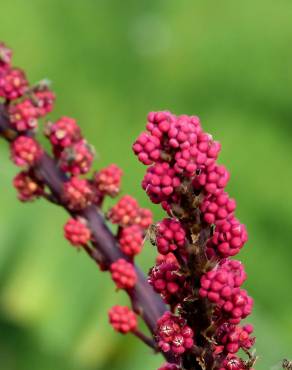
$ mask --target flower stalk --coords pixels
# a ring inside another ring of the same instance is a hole
[[[160,352],[168,362],[158,370],[235,370],[252,369],[257,357],[250,352],[255,340],[252,325],[240,323],[252,312],[253,300],[242,286],[247,277],[241,262],[233,259],[247,241],[246,227],[235,217],[236,202],[225,191],[230,175],[225,167],[216,163],[222,146],[208,134],[204,132],[198,117],[184,115],[178,116],[166,111],[149,113],[145,130],[138,138],[132,147],[140,162],[148,167],[141,185],[153,204],[160,205],[168,216],[153,225],[151,210],[141,208],[133,197],[125,194],[108,212],[104,211],[103,202],[106,197],[115,197],[119,195],[122,170],[112,164],[88,177],[94,158],[94,151],[83,136],[80,128],[74,119],[66,116],[45,124],[44,133],[52,146],[52,155],[46,152],[35,137],[39,123],[53,108],[55,96],[46,83],[30,86],[23,71],[12,66],[12,51],[0,43],[0,135],[9,142],[12,162],[23,170],[12,180],[20,201],[27,202],[42,197],[66,210],[70,217],[64,228],[64,235],[73,247],[82,249],[97,263],[101,270],[109,272],[118,290],[123,290],[128,294],[132,307],[114,306],[109,312],[109,321],[113,328],[122,334],[131,333],[156,352]],[[143,250],[144,240],[147,236],[158,251],[156,263],[150,270],[147,279],[137,265],[134,258]],[[138,315],[149,328],[151,338],[138,329]],[[236,354],[240,349],[248,355],[245,361]],[[108,221],[117,226],[115,232],[108,227]]]

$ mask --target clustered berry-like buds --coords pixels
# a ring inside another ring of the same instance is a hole
[[[153,216],[151,210],[150,210],[146,208],[139,208],[138,215],[135,221],[135,223],[141,227],[143,229],[148,229],[151,224],[152,226],[153,220]]]
[[[150,136],[150,135],[146,133],[142,133],[138,138],[134,144],[133,147],[134,152],[138,157],[141,162],[146,165],[152,164],[153,162],[157,161],[160,157],[160,140],[155,136]]]
[[[17,68],[13,68],[3,71],[5,72],[0,73],[0,96],[8,100],[13,100],[18,98],[22,96],[25,92],[28,86],[28,82],[25,75],[23,71]]]
[[[151,211],[139,207],[138,201],[129,195],[125,195],[119,200],[117,204],[110,209],[107,216],[110,221],[114,224],[118,224],[122,227],[130,226],[136,224],[140,224],[141,228],[145,228],[149,227],[152,222],[152,215]]]
[[[54,149],[55,154],[59,153],[65,148],[70,146],[81,139],[81,132],[80,128],[77,124],[75,119],[64,116],[54,123],[49,122],[46,127],[45,134],[49,138],[52,145]]]
[[[40,146],[33,138],[24,136],[20,136],[12,142],[11,147],[11,157],[14,163],[18,166],[23,167],[27,166],[31,166],[37,163],[41,156],[43,152]]]
[[[124,195],[118,202],[114,207],[112,207],[108,213],[108,217],[110,221],[114,224],[117,224],[124,227],[129,226],[135,224],[135,221],[138,216],[139,211],[139,207],[138,202],[134,198],[129,195]]]
[[[229,217],[232,216],[236,208],[236,204],[235,200],[230,198],[228,194],[225,192],[217,195],[206,197],[202,203],[200,208],[204,216],[204,221],[210,224],[216,224],[218,225],[223,222]]]
[[[164,262],[159,264],[158,264],[151,269],[148,280],[151,285],[152,285],[154,290],[162,296],[166,303],[173,305],[179,303],[181,296],[181,292],[184,287],[185,279],[184,275],[180,272],[177,263],[172,263]]]
[[[36,181],[30,173],[25,171],[23,171],[18,174],[17,174],[13,180],[13,185],[16,189],[17,191],[19,200],[24,201],[22,202],[32,201],[39,197],[43,194],[43,185]]]
[[[208,272],[201,277],[201,287],[199,293],[201,297],[207,298],[221,308],[225,315],[229,318],[229,322],[233,323],[237,323],[251,313],[253,302],[251,298],[247,294],[245,290],[240,289],[240,287],[246,279],[246,274],[240,262],[233,260],[228,260],[221,264],[215,269]]]
[[[153,222],[151,211],[140,207],[137,200],[128,195],[123,196],[107,213],[107,220],[118,226],[116,238],[111,240],[119,246],[111,258],[94,258],[105,270],[109,270],[117,288],[127,290],[135,305],[135,299],[143,284],[136,284],[140,278],[133,259],[141,251],[145,237],[153,233],[150,238],[159,253],[154,267],[149,271],[148,280],[154,291],[161,295],[171,311],[167,311],[157,320],[156,332],[154,319],[150,324],[157,346],[137,331],[137,316],[129,307],[115,306],[109,311],[109,320],[114,329],[122,333],[132,332],[149,345],[166,354],[168,362],[158,370],[177,370],[203,367],[218,370],[242,370],[247,368],[246,362],[234,354],[241,349],[253,358],[249,351],[255,341],[252,325],[238,325],[252,312],[253,300],[242,286],[247,277],[241,262],[229,259],[238,253],[248,239],[245,227],[235,216],[236,203],[225,190],[230,176],[226,168],[216,163],[221,149],[221,144],[204,131],[197,116],[175,115],[167,111],[149,113],[146,128],[133,145],[133,150],[140,162],[148,167],[142,183],[143,188],[152,202],[161,206],[169,216],[148,229]],[[52,146],[53,158],[43,155],[43,149],[34,137],[39,119],[50,113],[53,107],[55,96],[44,81],[30,87],[23,71],[11,65],[12,51],[0,42],[0,97],[2,97],[5,120],[3,136],[11,142],[11,157],[16,166],[27,167],[14,178],[13,183],[21,201],[30,201],[42,196],[65,207],[72,216],[64,227],[64,236],[72,245],[83,247],[89,255],[93,256],[98,243],[93,238],[94,232],[90,230],[86,221],[88,213],[101,208],[105,196],[115,197],[120,191],[122,171],[113,164],[96,172],[91,179],[77,177],[89,172],[93,161],[93,152],[82,135],[80,128],[74,119],[64,116],[55,122],[49,122],[44,131]],[[58,183],[52,187],[50,175],[52,167],[58,172]],[[157,312],[162,312],[161,305],[146,313],[157,318]],[[46,160],[48,164],[45,172],[42,166]],[[146,309],[152,301],[147,297]],[[145,289],[147,295],[152,293],[151,289]]]
[[[212,139],[211,135],[202,133],[197,136],[197,146],[190,146],[181,150],[176,153],[175,158],[175,163],[174,168],[177,173],[181,173],[188,177],[192,177],[195,172],[199,170],[203,169],[214,164],[217,158],[221,148],[220,144]]]
[[[38,85],[34,91],[33,96],[33,102],[36,107],[38,117],[43,117],[45,116],[52,111],[54,104],[55,99],[55,95],[47,86],[43,86],[42,84]]]
[[[67,221],[67,222],[64,227],[64,235],[67,240],[74,246],[81,246],[85,245],[90,241],[91,237],[91,233],[89,228],[88,228],[83,220],[80,220],[72,218]]]
[[[18,132],[23,132],[36,129],[38,124],[37,117],[37,111],[35,107],[32,102],[28,99],[26,99],[21,102],[17,104],[9,106],[9,117],[12,124]]]
[[[126,333],[135,331],[137,328],[137,319],[136,315],[132,310],[125,306],[115,306],[110,309],[109,314],[109,321],[115,330],[123,334],[127,334]]]
[[[158,345],[163,352],[171,352],[175,355],[180,355],[191,348],[192,348],[194,342],[193,339],[194,334],[192,329],[186,324],[185,320],[170,313],[171,312],[167,312],[157,321],[157,339]]]
[[[118,289],[130,289],[134,287],[136,283],[137,279],[137,277],[135,269],[132,263],[127,262],[125,259],[121,258],[122,259],[119,259],[115,262],[111,264],[110,269],[113,281],[114,281]]]
[[[196,353],[198,363],[208,363],[208,368],[221,369],[231,369],[233,364],[243,366],[243,360],[231,357],[240,347],[248,351],[254,341],[250,336],[250,327],[235,326],[252,312],[253,300],[241,286],[247,278],[241,262],[228,259],[237,254],[248,239],[245,226],[239,222],[235,216],[236,203],[225,190],[230,177],[228,170],[217,162],[222,145],[213,139],[211,135],[203,131],[198,117],[184,115],[178,116],[166,111],[149,113],[145,131],[140,135],[132,147],[140,162],[148,167],[142,183],[143,188],[153,203],[160,204],[170,217],[154,224],[155,238],[152,238],[159,254],[156,265],[149,271],[149,282],[157,292],[161,294],[165,301],[177,316],[164,316],[158,321],[157,342],[162,351],[172,351],[180,359],[171,365],[189,369],[190,355],[184,355],[185,348],[176,352],[171,333],[169,341],[163,340],[161,325],[168,320],[167,331],[171,332],[172,320],[180,320],[194,333],[196,348],[191,350]],[[206,341],[216,344],[207,349],[205,345]],[[229,328],[227,332],[221,333],[224,325]]]
[[[246,367],[243,362],[240,358],[234,355],[230,355],[232,356],[228,356],[222,363],[222,367],[219,368],[219,370],[245,370],[246,368]]]
[[[61,154],[59,161],[61,169],[65,172],[67,172],[75,176],[88,173],[91,167],[94,157],[94,153],[92,147],[84,140],[82,140],[76,143],[75,143],[69,147],[65,148]]]
[[[246,290],[237,288],[239,289],[234,291],[230,298],[226,301],[222,307],[222,313],[225,314],[229,322],[233,324],[237,324],[243,319],[250,315],[252,311],[253,305],[253,299],[248,295]]]
[[[27,93],[25,98],[23,98],[15,103],[8,106],[8,113],[10,121],[13,127],[20,133],[24,133],[30,131],[36,131],[38,124],[38,118],[43,117],[47,114],[52,110],[55,97],[53,93],[46,87],[42,87],[41,85],[37,85],[33,88],[36,91]]]
[[[199,175],[195,178],[193,184],[196,189],[202,189],[207,194],[211,194],[215,195],[220,194],[225,187],[226,187],[230,177],[229,173],[224,166],[220,166],[216,164],[207,167],[201,171]]]
[[[207,244],[207,252],[210,257],[215,256],[220,256],[224,258],[236,255],[247,241],[248,237],[246,230],[245,225],[241,224],[235,217],[230,217],[217,225],[213,235],[210,239]]]
[[[63,198],[67,205],[69,209],[74,210],[80,210],[85,208],[91,203],[93,195],[92,190],[89,184],[86,179],[82,179],[77,177],[72,177],[64,184],[63,193]]]
[[[157,236],[156,240],[158,252],[162,254],[166,254],[174,251],[178,249],[182,250],[184,248],[186,241],[186,234],[184,229],[179,221],[171,219],[164,219],[157,224]]]
[[[102,195],[108,195],[112,197],[115,197],[119,192],[120,191],[121,179],[123,173],[121,169],[116,165],[112,164],[102,169],[95,173],[93,181],[96,188]]]
[[[216,340],[219,345],[222,349],[221,350],[227,353],[231,353],[233,354],[238,352],[240,348],[247,350],[253,346],[255,339],[251,336],[253,332],[253,326],[249,324],[244,325],[243,327],[229,324],[226,323],[219,327],[216,334]]]
[[[233,260],[228,260],[223,263],[217,266],[217,268],[210,271],[205,274],[201,277],[201,288],[199,293],[203,297],[208,297],[209,300],[215,303],[223,304],[226,298],[230,297],[235,289],[241,286],[246,279],[246,274],[242,265],[239,261]]]
[[[176,258],[173,253],[168,253],[165,255],[159,253],[156,258],[156,263],[157,265],[162,263],[166,263],[175,264],[178,266],[179,266],[178,262]]]
[[[169,165],[170,164],[166,163],[158,163],[148,168],[147,172],[143,180],[142,184],[143,188],[151,199],[153,203],[160,203],[170,197],[170,195],[174,193],[175,189],[179,187],[180,181],[175,172]]]
[[[137,225],[134,225],[123,228],[119,236],[119,242],[121,250],[127,255],[127,256],[132,257],[140,253],[143,245],[143,234],[141,228]]]

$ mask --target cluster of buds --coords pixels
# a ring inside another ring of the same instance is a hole
[[[20,136],[14,140],[11,145],[11,158],[16,165],[20,167],[30,167],[36,164],[42,156],[43,152],[40,146],[36,140],[30,137],[24,136]]]
[[[1,71],[0,78],[0,96],[4,98],[9,101],[14,100],[23,96],[26,91],[28,86],[28,82],[25,75],[23,71],[17,68],[9,67]]]
[[[112,164],[108,166],[107,167],[100,170],[94,175],[94,177],[93,181],[96,188],[103,196],[107,195],[111,197],[115,197],[120,191],[122,172],[122,170],[117,166],[118,165]]]
[[[121,258],[111,264],[110,269],[113,281],[114,281],[118,289],[130,289],[134,287],[136,283],[137,279],[137,277],[136,272],[132,263],[128,262],[124,259]]]
[[[82,246],[87,245],[91,238],[91,234],[90,230],[86,225],[86,223],[84,219],[79,220],[72,218],[68,220],[64,227],[64,235],[67,240],[74,246]]]
[[[141,134],[133,145],[133,150],[140,162],[148,167],[141,186],[154,204],[160,204],[169,216],[153,225],[152,213],[149,209],[141,208],[136,199],[125,194],[106,213],[105,218],[114,225],[115,235],[107,227],[101,215],[105,197],[116,197],[120,191],[122,171],[114,164],[94,172],[92,176],[86,178],[93,164],[94,152],[83,136],[75,119],[65,116],[45,124],[44,133],[49,140],[52,148],[52,156],[47,155],[35,136],[39,120],[52,111],[55,95],[44,82],[30,87],[23,71],[12,66],[12,51],[0,43],[0,133],[10,142],[11,160],[23,170],[12,180],[20,201],[29,201],[42,197],[65,208],[71,215],[64,227],[64,236],[73,246],[81,248],[100,265],[101,269],[109,272],[117,288],[125,291],[131,299],[133,310],[127,307],[115,306],[109,311],[109,321],[115,330],[123,334],[131,332],[157,351],[163,353],[167,361],[159,370],[189,370],[193,369],[238,370],[251,368],[244,359],[237,357],[236,353],[241,349],[251,357],[250,350],[255,341],[251,325],[240,326],[241,321],[252,312],[253,300],[242,287],[247,276],[241,263],[230,258],[238,253],[247,241],[247,233],[245,227],[235,216],[236,203],[225,190],[230,176],[226,168],[216,163],[222,146],[203,130],[198,116],[178,116],[166,111],[149,113],[145,131]],[[150,269],[147,282],[135,264],[135,257],[141,252],[145,238],[151,234],[150,238],[158,253],[155,266]],[[143,317],[154,338],[148,338],[138,330],[137,314]]]
[[[181,297],[181,293],[185,287],[184,288],[185,281],[185,277],[180,273],[178,264],[176,263],[162,262],[153,267],[149,273],[149,277],[148,282],[152,285],[154,290],[159,293],[163,297],[164,301],[172,306],[180,302]]]
[[[253,326],[249,324],[244,325],[243,327],[225,323],[217,330],[216,340],[218,344],[217,351],[218,352],[220,351],[233,354],[234,353],[238,353],[239,349],[248,350],[253,346],[255,339],[251,336],[253,332]]]
[[[114,224],[117,224],[121,227],[125,227],[133,225],[139,225],[143,229],[147,229],[152,223],[152,214],[149,210],[141,208],[138,203],[137,200],[129,195],[125,195],[119,200],[117,204],[112,207],[109,211],[107,215],[108,219]]]
[[[43,195],[44,189],[44,188],[43,184],[35,179],[34,176],[27,171],[22,171],[15,176],[13,180],[13,185],[17,191],[19,200],[23,202],[33,201],[34,200]]]
[[[237,322],[246,317],[251,313],[253,304],[252,298],[248,296],[245,290],[240,289],[241,284],[245,281],[246,275],[241,265],[238,265],[239,268],[230,268],[230,263],[235,263],[239,261],[228,261],[203,275],[201,279],[201,286],[199,293],[202,298],[207,298],[217,306],[224,314],[229,322]]]
[[[176,355],[181,355],[190,349],[191,349],[194,343],[194,333],[192,329],[187,325],[185,320],[181,317],[176,316],[170,313],[171,312],[167,312],[157,321],[157,340],[159,348],[164,352],[171,352]]]
[[[128,256],[131,257],[138,255],[141,251],[143,246],[144,237],[143,236],[143,231],[139,225],[135,224],[130,226],[122,228],[120,232],[119,238],[119,242],[121,250]]]
[[[94,172],[92,177],[86,178],[80,175],[87,175],[91,169],[94,157],[94,150],[86,141],[76,120],[67,116],[63,116],[55,121],[50,120],[44,124],[44,134],[50,142],[52,150],[52,159],[44,150],[35,137],[39,124],[39,120],[44,117],[52,111],[55,98],[54,93],[49,89],[47,81],[42,81],[36,85],[30,86],[23,71],[12,66],[12,51],[0,42],[0,95],[3,99],[0,103],[0,124],[4,112],[5,129],[0,131],[10,143],[11,157],[12,161],[23,170],[14,177],[13,184],[21,201],[26,202],[42,197],[62,206],[70,213],[71,217],[64,226],[64,236],[72,246],[84,249],[100,266],[101,270],[108,270],[117,288],[126,290],[131,297],[139,277],[146,286],[148,281],[138,274],[134,262],[134,257],[140,253],[142,249],[147,230],[152,223],[152,214],[149,209],[141,208],[136,200],[130,196],[124,196],[107,213],[107,218],[114,224],[118,225],[116,236],[109,234],[116,251],[110,256],[109,261],[97,251],[98,243],[87,212],[100,216],[105,196],[113,198],[120,194],[122,171],[117,165],[113,164]],[[122,333],[132,332],[143,338],[143,334],[137,334],[137,318],[135,313],[127,307],[115,306],[109,311],[109,319],[114,329]]]
[[[137,318],[134,312],[126,306],[115,306],[110,309],[109,314],[109,321],[115,330],[123,334],[134,331],[137,329]]]
[[[186,243],[186,233],[184,229],[178,221],[173,219],[163,219],[163,220],[157,224],[157,229],[156,231],[157,235],[156,240],[158,252],[165,255],[178,249],[182,254]]]
[[[10,121],[13,127],[19,132],[34,132],[38,127],[38,119],[45,116],[52,111],[55,98],[55,96],[51,90],[49,90],[48,86],[40,83],[34,87],[26,93],[27,97],[22,98],[20,101],[9,105],[8,112]]]
[[[217,162],[221,147],[220,143],[214,140],[210,134],[204,132],[198,117],[183,115],[178,117],[168,111],[149,113],[145,131],[141,134],[133,145],[133,150],[140,162],[148,167],[141,185],[153,203],[160,204],[170,217],[155,224],[153,243],[157,248],[159,255],[157,263],[149,272],[149,282],[170,307],[173,313],[158,320],[157,343],[160,348],[171,352],[174,358],[173,363],[166,364],[162,369],[192,369],[208,363],[210,369],[231,369],[232,363],[245,364],[243,359],[232,357],[241,348],[248,352],[255,340],[249,336],[253,331],[249,325],[242,327],[237,325],[252,312],[253,300],[241,286],[247,278],[243,266],[239,261],[229,259],[238,253],[247,241],[247,233],[244,225],[239,222],[235,216],[236,203],[225,190],[230,177],[228,170]],[[192,335],[188,345],[175,345],[184,342],[182,336],[178,341],[174,340],[173,327],[175,322],[178,330],[182,321]]]

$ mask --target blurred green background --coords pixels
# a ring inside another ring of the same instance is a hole
[[[32,82],[48,76],[59,98],[52,119],[64,114],[77,118],[88,140],[96,146],[98,157],[96,168],[115,162],[124,169],[123,192],[136,196],[142,205],[151,207],[157,221],[162,214],[158,208],[150,204],[140,188],[140,182],[145,168],[138,163],[131,151],[132,141],[143,128],[147,111],[168,109],[178,114],[184,113],[200,115],[205,129],[223,143],[221,161],[230,169],[232,176],[228,191],[238,200],[237,216],[248,226],[250,240],[239,256],[244,260],[249,277],[246,286],[255,299],[255,310],[249,321],[255,325],[257,337],[256,349],[261,357],[256,369],[270,369],[285,357],[292,359],[292,248],[291,224],[292,214],[292,144],[292,2],[287,0],[230,1],[138,0],[133,1],[79,0],[1,1],[0,37],[15,50],[15,63],[26,70]],[[4,370],[155,370],[162,361],[134,338],[116,335],[107,323],[107,311],[112,304],[128,302],[122,292],[117,295],[107,274],[101,274],[86,256],[70,248],[62,236],[62,226],[67,217],[63,211],[41,201],[34,204],[22,205],[16,199],[11,180],[16,171],[8,159],[7,145],[1,141],[0,150],[0,368]],[[141,261],[146,271],[153,261],[153,251],[146,245]]]

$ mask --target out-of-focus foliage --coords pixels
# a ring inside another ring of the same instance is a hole
[[[125,169],[123,191],[137,197],[143,206],[151,206],[157,220],[162,214],[157,207],[150,205],[139,185],[144,171],[130,150],[134,138],[143,128],[147,111],[168,109],[178,113],[199,114],[204,125],[223,145],[221,160],[230,170],[232,175],[229,190],[238,202],[238,215],[248,226],[250,241],[239,256],[244,260],[249,276],[247,287],[255,298],[255,311],[250,320],[255,326],[258,339],[256,347],[261,358],[256,369],[269,369],[284,357],[292,358],[292,295],[291,291],[292,269],[292,237],[291,231],[292,209],[292,104],[292,2],[287,0],[232,1],[144,0],[135,1],[77,0],[7,1],[1,0],[0,37],[15,49],[15,62],[27,70],[32,82],[48,76],[58,96],[57,106],[52,119],[64,114],[77,118],[85,134],[96,147],[98,155],[97,167],[114,162]],[[107,310],[114,303],[126,303],[126,298],[122,293],[116,294],[108,275],[100,273],[86,256],[70,248],[62,236],[62,226],[67,217],[63,211],[43,202],[26,205],[19,204],[10,183],[16,170],[9,161],[6,143],[0,142],[0,353],[1,369],[10,370],[147,370],[156,369],[162,360],[131,336],[124,338],[114,333],[107,323]],[[154,259],[151,247],[146,245],[141,261],[146,271]]]

